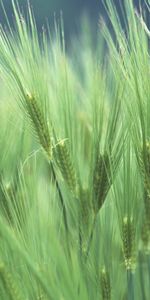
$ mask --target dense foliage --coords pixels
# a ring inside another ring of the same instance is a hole
[[[0,124],[0,291],[0,299],[5,300],[35,299],[68,300],[86,299],[119,300],[148,300],[150,296],[150,143],[150,89],[149,44],[150,32],[147,25],[144,10],[139,13],[135,10],[131,0],[126,0],[122,16],[126,27],[124,31],[112,0],[105,0],[105,6],[113,29],[109,30],[104,21],[100,20],[100,31],[97,47],[93,47],[90,27],[85,21],[79,40],[72,42],[72,50],[67,56],[62,24],[56,25],[54,36],[49,29],[43,29],[42,34],[38,35],[34,18],[29,5],[27,19],[21,14],[18,4],[13,4],[15,23],[15,31],[11,27],[6,15],[7,26],[0,29],[0,76],[1,80],[0,109],[1,113]],[[148,12],[150,9],[150,0],[146,2]]]

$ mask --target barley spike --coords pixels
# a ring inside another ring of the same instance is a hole
[[[43,113],[38,104],[36,100],[35,96],[31,95],[32,94],[27,94],[26,97],[26,104],[27,111],[29,115],[34,126],[34,128],[38,137],[39,141],[41,145],[45,151],[50,161],[52,154],[52,152],[51,141],[48,126],[43,114]]]
[[[102,298],[104,300],[110,300],[111,298],[111,290],[110,277],[108,272],[107,272],[105,267],[101,270],[100,277],[101,286]]]
[[[8,294],[10,299],[13,300],[21,300],[23,299],[20,294],[20,291],[19,291],[17,286],[13,278],[12,277],[11,272],[10,274],[3,263],[0,263],[0,278],[5,290]]]
[[[110,179],[111,181],[110,174],[110,164],[109,157],[107,153],[103,154],[105,155],[99,155],[98,159],[96,160],[93,175],[93,193],[94,191],[93,199],[94,203],[93,204],[95,213],[97,213],[99,211],[103,204],[110,187]]]
[[[66,140],[60,140],[56,145],[54,148],[53,153],[54,153],[54,157],[59,168],[63,177],[67,184],[70,189],[70,191],[74,193],[75,196],[77,192],[77,179],[75,170],[74,165],[72,161],[68,146],[67,145]]]
[[[134,270],[135,266],[135,228],[133,220],[133,218],[128,216],[126,216],[123,218],[122,227],[122,234],[123,250],[125,265],[127,270]]]

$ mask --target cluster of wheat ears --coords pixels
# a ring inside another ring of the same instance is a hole
[[[14,24],[12,27],[2,4],[7,26],[0,28],[0,183],[0,299],[5,300],[79,300],[146,300],[150,299],[150,68],[149,43],[150,33],[147,20],[150,10],[150,1],[144,1],[145,7],[137,12],[131,0],[125,0],[121,7],[121,19],[113,1],[105,0],[104,4],[107,15],[107,24],[101,19],[96,42],[93,38],[88,20],[84,17],[80,36],[72,38],[70,47],[66,50],[62,22],[55,22],[55,34],[48,28],[37,31],[35,20],[29,5],[25,17],[17,2],[13,2]]]

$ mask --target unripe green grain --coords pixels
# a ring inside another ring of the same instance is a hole
[[[20,291],[19,291],[17,286],[12,276],[8,271],[3,263],[0,263],[0,279],[3,285],[4,289],[9,297],[10,300],[21,300],[23,299],[20,294]]]
[[[145,188],[144,194],[144,198],[145,212],[145,217],[147,221],[147,225],[150,233],[150,191],[148,186],[147,188]]]
[[[100,275],[100,281],[101,287],[102,299],[105,300],[110,300],[111,298],[111,286],[109,273],[107,272],[105,267],[101,270]]]
[[[70,189],[71,193],[72,191],[75,196],[77,193],[77,178],[74,166],[70,153],[69,149],[67,145],[67,141],[66,140],[62,140],[57,143],[57,144],[54,148],[53,154],[54,152],[54,157],[64,179]]]
[[[110,187],[110,164],[109,157],[107,153],[106,153],[102,155],[99,155],[98,159],[96,160],[93,174],[93,194],[94,192],[93,199],[93,204],[95,213],[97,213],[99,211],[103,204],[105,200],[107,194]]]
[[[135,268],[135,236],[136,232],[135,231],[135,227],[134,222],[132,217],[126,216],[123,218],[122,225],[122,236],[123,250],[125,266],[127,270],[134,270]]]
[[[34,126],[35,131],[38,137],[39,141],[41,145],[45,151],[47,155],[49,160],[50,160],[52,155],[51,138],[50,139],[49,129],[43,113],[39,106],[38,102],[36,100],[35,96],[30,94],[27,94],[26,97],[26,104],[27,111],[32,122]]]
[[[145,214],[144,217],[144,221],[143,219],[142,229],[141,236],[144,248],[146,252],[148,251],[149,253],[150,249],[150,244],[149,246],[150,242],[150,232],[149,227],[147,223],[147,219],[145,218]]]
[[[139,156],[140,168],[143,176],[144,186],[144,191],[143,195],[144,199],[144,219],[142,229],[142,240],[144,244],[145,248],[147,248],[149,247],[150,237],[150,144],[147,140],[145,148],[145,152],[144,153],[144,148],[141,152]],[[143,154],[145,153],[145,155]]]

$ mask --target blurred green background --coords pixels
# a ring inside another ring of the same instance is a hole
[[[54,15],[55,13],[58,18],[61,10],[63,12],[63,16],[65,32],[65,36],[68,38],[72,33],[78,33],[79,31],[81,16],[86,13],[91,21],[91,26],[95,29],[97,28],[98,20],[100,14],[106,18],[106,14],[102,2],[104,0],[29,0],[30,3],[33,9],[36,19],[39,31],[43,24],[46,24],[47,20],[53,27]],[[11,0],[3,0],[4,5],[8,16],[10,22],[12,19],[12,11]],[[22,0],[18,0],[19,4],[24,10],[27,5],[28,0]],[[121,14],[121,10],[119,8],[119,1],[122,5],[125,2],[121,0],[114,0],[114,3]],[[0,23],[4,24],[5,22],[3,13],[0,7]],[[143,3],[146,1],[134,0],[136,6],[139,2]]]
[[[54,13],[58,18],[61,10],[63,12],[63,16],[65,31],[66,34],[69,35],[69,33],[74,33],[78,32],[81,16],[86,13],[92,21],[93,26],[97,26],[99,13],[103,11],[102,4],[102,0],[29,0],[30,3],[33,9],[36,19],[39,30],[42,26],[48,20],[51,25],[53,25],[54,17]],[[12,20],[12,11],[11,0],[3,0],[3,1],[9,20]],[[20,6],[24,9],[27,5],[27,0],[18,0]],[[0,22],[2,23],[6,22],[1,8],[0,7]]]

